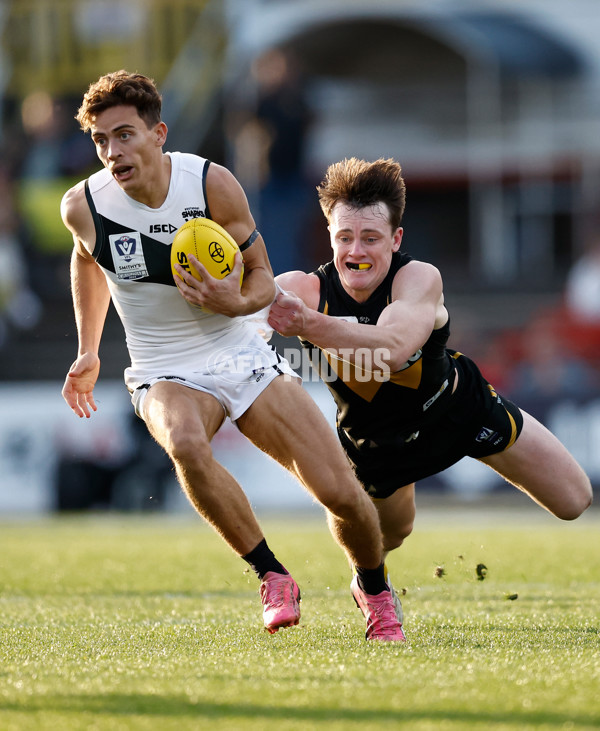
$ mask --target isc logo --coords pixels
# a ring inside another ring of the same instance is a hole
[[[165,233],[169,234],[173,233],[177,231],[177,227],[176,227],[171,224],[152,224],[149,228],[149,233]]]

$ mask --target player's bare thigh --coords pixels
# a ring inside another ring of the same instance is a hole
[[[558,517],[567,520],[576,519],[592,502],[592,489],[589,479],[575,459],[558,439],[544,426],[530,415],[522,411],[524,419],[523,429],[519,437],[511,447],[505,451],[482,459],[481,461],[493,468],[507,480],[527,493],[536,501]]]
[[[332,491],[336,491],[343,483],[345,488],[363,492],[354,476],[333,429],[315,402],[303,388],[299,380],[280,375],[264,390],[252,405],[237,421],[240,431],[264,451],[286,467],[294,471],[304,484],[309,488],[319,485],[321,490],[326,489],[329,482]]]
[[[193,389],[171,381],[159,381],[150,387],[144,403],[144,419],[151,434],[170,454],[172,450],[172,442],[185,436],[194,438],[200,442],[205,440],[210,442],[224,421],[225,415],[223,407],[215,397],[203,391]]]

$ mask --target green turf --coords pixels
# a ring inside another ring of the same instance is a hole
[[[262,631],[256,579],[213,533],[193,518],[93,516],[4,523],[0,526],[0,731],[185,729],[363,729],[458,730],[591,729],[600,727],[600,521],[592,513],[569,525],[536,512],[510,525],[505,516],[438,512],[435,520],[423,513],[409,542],[389,560],[395,585],[405,591],[407,645],[365,643],[363,621],[348,592],[349,574],[341,551],[334,545],[321,518],[264,522],[272,546],[295,575],[303,593],[301,626],[270,636]],[[487,567],[483,581],[477,575],[478,563]]]

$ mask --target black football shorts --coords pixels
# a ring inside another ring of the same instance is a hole
[[[450,401],[448,410],[434,422],[423,426],[413,433],[408,440],[400,439],[391,447],[377,447],[358,449],[342,430],[338,429],[340,441],[357,476],[370,496],[377,498],[386,498],[402,487],[440,472],[454,464],[464,457],[482,458],[505,450],[513,444],[522,430],[523,418],[519,408],[509,400],[498,394],[482,375],[476,364],[466,356],[449,350],[455,356],[458,375],[458,385]]]

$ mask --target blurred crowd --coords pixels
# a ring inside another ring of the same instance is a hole
[[[69,113],[74,107],[71,101],[54,99],[46,92],[36,92],[26,97],[21,104],[5,102],[0,133],[0,328],[0,350],[36,329],[42,320],[46,307],[58,296],[53,259],[58,254],[63,265],[69,260],[71,241],[61,225],[59,212],[60,190],[67,187],[62,181],[69,181],[90,169],[94,159],[93,146],[78,131],[77,125]]]
[[[7,345],[13,332],[24,331],[34,328],[40,320],[42,304],[39,295],[35,292],[30,271],[30,260],[32,245],[25,225],[19,213],[15,195],[14,184],[9,171],[5,169],[0,169],[0,350]]]
[[[510,395],[519,403],[566,398],[581,400],[588,399],[600,392],[600,241],[592,225],[587,239],[588,245],[584,254],[575,261],[567,273],[563,289],[557,296],[555,303],[530,314],[524,327],[508,328],[491,338],[485,349],[482,364],[489,379],[499,389]]]

